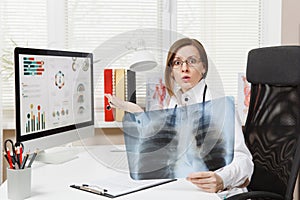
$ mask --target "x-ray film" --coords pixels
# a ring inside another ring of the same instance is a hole
[[[140,113],[126,113],[123,122],[123,128],[129,167],[131,177],[136,180],[150,179],[183,178],[192,172],[205,171],[213,171],[231,163],[233,158],[234,146],[235,109],[233,97],[224,97],[202,103],[168,109],[157,110]]]

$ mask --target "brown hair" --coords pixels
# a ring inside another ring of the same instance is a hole
[[[166,62],[165,75],[165,82],[168,93],[170,96],[170,97],[175,95],[173,91],[174,84],[174,80],[171,76],[172,71],[172,67],[171,64],[178,50],[183,47],[191,45],[197,48],[198,51],[204,68],[205,68],[205,73],[203,74],[203,78],[205,78],[207,74],[208,68],[208,61],[206,52],[203,46],[198,40],[194,39],[187,38],[183,38],[178,40],[170,47],[168,54]]]

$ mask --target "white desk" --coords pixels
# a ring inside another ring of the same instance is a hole
[[[69,187],[72,184],[78,184],[87,182],[92,180],[99,179],[120,173],[113,170],[105,166],[95,159],[94,155],[85,149],[78,147],[72,147],[80,151],[77,158],[66,163],[56,165],[52,164],[42,164],[37,162],[33,165],[32,176],[31,196],[29,199],[43,200],[44,199],[86,199],[84,200],[93,199],[104,199],[109,200],[109,198],[86,192],[74,189]],[[128,199],[141,199],[145,200],[150,199],[187,199],[191,200],[195,199],[208,200],[221,200],[216,194],[212,194],[200,191],[200,190],[190,183],[183,179],[180,180],[130,194],[116,198],[119,200]],[[0,200],[7,199],[7,184],[5,181],[0,188]],[[98,147],[90,147],[94,149]],[[103,149],[103,146],[99,147]]]

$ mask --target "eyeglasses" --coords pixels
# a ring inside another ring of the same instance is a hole
[[[177,59],[172,62],[171,65],[173,69],[177,69],[182,67],[183,63],[185,63],[191,67],[197,67],[198,65],[201,61],[200,59],[193,56],[190,56],[192,57],[188,57],[185,61],[180,60],[182,59]]]

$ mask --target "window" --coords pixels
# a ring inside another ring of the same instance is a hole
[[[230,1],[216,0],[162,0],[151,1],[145,0],[101,0],[97,1],[87,0],[30,0],[26,1],[16,0],[0,0],[0,55],[5,56],[6,50],[12,51],[15,42],[18,46],[44,48],[65,49],[77,51],[95,52],[95,79],[103,80],[101,61],[109,59],[110,68],[129,67],[131,55],[128,50],[137,44],[132,44],[142,35],[146,43],[154,43],[158,49],[151,49],[159,62],[158,72],[162,74],[166,55],[166,50],[175,39],[172,34],[166,34],[162,31],[157,37],[148,36],[141,31],[132,32],[130,31],[150,28],[159,30],[170,30],[185,36],[195,38],[202,42],[207,50],[209,56],[216,68],[209,66],[209,79],[213,80],[221,76],[222,84],[215,87],[223,86],[226,94],[236,96],[237,92],[237,72],[245,72],[247,54],[250,49],[260,47],[263,43],[265,25],[269,23],[264,20],[278,20],[278,9],[272,13],[268,10],[269,18],[264,18],[264,7],[268,7],[275,2],[274,0],[263,1],[259,0],[234,0]],[[2,81],[3,109],[14,111],[14,78]],[[146,74],[140,73],[137,77],[138,102],[143,102],[145,93],[145,80]],[[103,110],[103,103],[102,84],[98,82],[95,85],[95,100],[96,111]],[[96,51],[99,46],[106,54],[122,52],[118,56],[110,57],[105,54],[99,56]],[[280,1],[276,0],[276,5],[280,5]],[[267,30],[273,35],[274,31]],[[6,76],[7,71],[1,74]],[[4,111],[4,116],[9,115]],[[269,17],[274,14],[277,17]]]
[[[153,37],[153,35],[147,34],[142,30],[147,29],[162,29],[162,4],[160,0],[154,1],[142,0],[138,1],[134,0],[104,0],[100,1],[74,0],[68,0],[66,6],[66,46],[70,49],[94,52],[94,58],[95,62],[94,66],[95,98],[96,120],[103,120],[103,108],[104,102],[103,90],[104,80],[102,63],[108,63],[108,68],[123,68],[128,69],[131,59],[130,49],[136,47],[139,40],[144,40],[146,47],[150,43],[154,43],[159,47],[159,41],[155,40],[160,37]],[[146,73],[137,72],[136,76],[137,86],[137,102],[142,106],[144,106],[146,90],[146,83],[145,85]],[[159,52],[155,50],[155,57],[161,62]],[[100,61],[107,60],[105,62]]]
[[[2,76],[3,77],[1,89],[2,89],[2,98],[4,113],[4,119],[8,118],[13,119],[14,112],[14,77],[12,76],[13,70],[13,50],[15,46],[22,46],[24,47],[29,46],[35,48],[40,47],[47,48],[47,13],[46,0],[30,0],[26,1],[14,0],[0,0],[0,44],[1,66],[3,71]],[[4,70],[3,66],[5,65],[11,69]]]
[[[192,0],[188,1],[182,0],[177,0],[177,31],[187,36],[198,39],[203,44],[207,51],[208,56],[212,61],[214,65],[209,66],[208,75],[208,79],[209,85],[213,84],[217,88],[223,88],[226,95],[237,96],[237,74],[240,72],[245,72],[248,51],[254,48],[258,48],[261,44],[261,29],[262,25],[261,20],[262,15],[261,10],[260,0],[235,0],[231,1],[215,0]],[[211,82],[209,82],[209,78],[211,78]],[[221,79],[223,81],[215,81]]]

